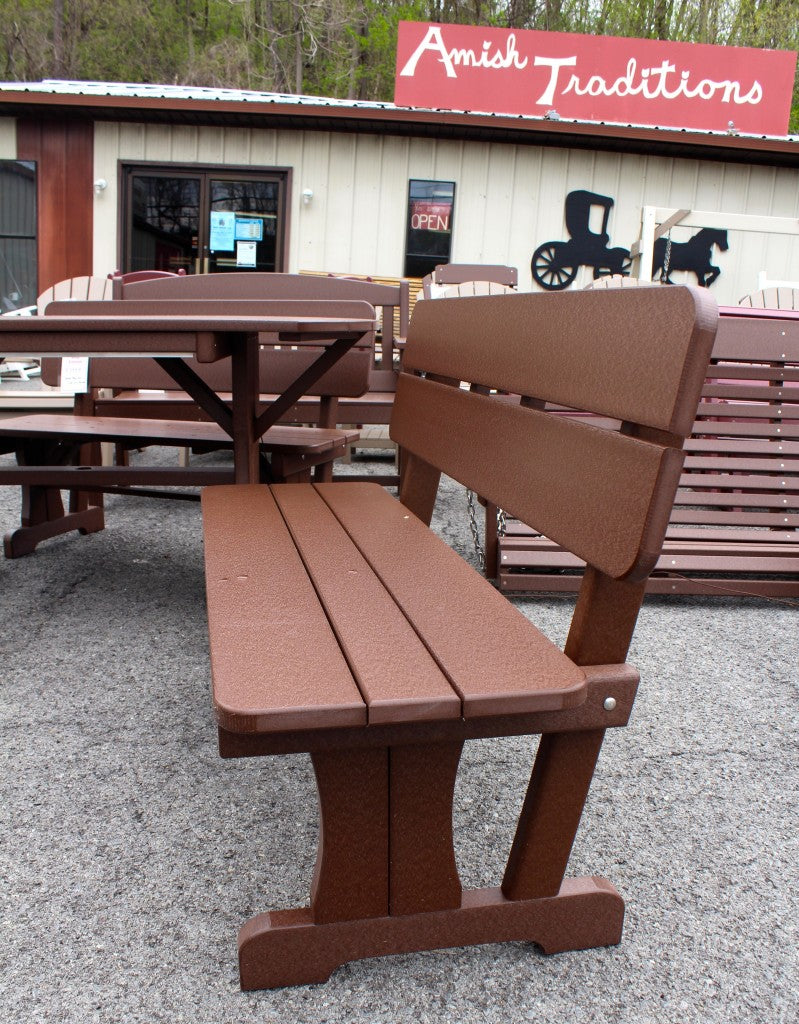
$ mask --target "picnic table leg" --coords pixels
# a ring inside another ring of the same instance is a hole
[[[53,487],[21,485],[21,527],[4,534],[4,552],[6,558],[11,559],[30,554],[41,541],[76,530],[84,535],[104,529],[104,517],[102,504],[90,504],[90,497],[65,513],[60,489]],[[17,450],[17,463],[22,466],[63,465],[70,461],[71,448],[66,448],[61,442],[28,440],[21,443]]]
[[[248,335],[241,338],[240,343],[232,348],[232,395],[234,478],[236,483],[258,483],[260,474],[259,451],[259,438],[256,434],[256,428],[259,394],[259,348],[257,335]]]

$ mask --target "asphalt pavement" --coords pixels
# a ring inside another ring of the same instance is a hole
[[[797,604],[750,598],[651,597],[644,604],[630,657],[643,678],[630,726],[608,734],[568,871],[609,877],[628,901],[624,937],[618,947],[548,957],[523,942],[359,961],[338,969],[325,985],[244,994],[237,987],[236,936],[240,923],[260,910],[306,904],[317,835],[315,789],[307,756],[225,761],[218,756],[211,709],[199,505],[112,496],[107,501],[107,528],[92,536],[71,535],[45,542],[33,556],[0,563],[2,730],[0,1020],[5,1024],[236,1024],[240,1022],[405,1024],[538,1021],[579,1024],[794,1024],[799,1018],[799,825]],[[493,885],[499,882],[532,760],[535,740],[515,738],[468,744],[456,790],[457,863],[465,886]],[[446,481],[433,526],[466,557],[474,560],[463,489]],[[516,602],[554,640],[563,642],[574,598],[550,595]],[[1,488],[0,529],[10,530],[19,520],[19,491]]]

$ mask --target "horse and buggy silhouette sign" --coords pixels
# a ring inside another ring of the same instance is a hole
[[[562,290],[572,285],[581,266],[591,268],[594,279],[609,275],[629,276],[633,257],[630,249],[609,245],[608,221],[614,201],[611,197],[584,190],[573,190],[566,196],[564,214],[569,239],[547,241],[538,246],[532,255],[531,270],[534,281],[545,290]],[[654,243],[651,279],[670,284],[672,271],[693,272],[700,287],[709,287],[721,274],[720,268],[712,263],[714,247],[726,252],[729,248],[726,228],[702,227],[686,242],[673,242],[670,236],[657,238]],[[594,231],[592,224],[594,211],[599,211],[601,222]]]

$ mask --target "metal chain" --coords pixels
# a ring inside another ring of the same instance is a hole
[[[661,269],[661,274],[660,279],[662,283],[667,281],[669,273],[670,260],[672,244],[671,233],[670,229],[667,236],[667,242],[665,251],[663,267]]]
[[[467,489],[466,493],[470,532],[471,532],[474,549],[476,554],[480,570],[483,571],[485,567],[485,551],[480,538],[476,512],[475,494],[472,490]]]
[[[469,525],[474,548],[477,558],[479,567],[482,572],[485,568],[485,550],[480,535],[477,516],[476,501],[476,496],[474,491],[467,489],[466,494]],[[497,506],[497,530],[499,536],[503,536],[506,530],[506,512]]]

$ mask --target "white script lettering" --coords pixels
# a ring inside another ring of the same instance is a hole
[[[666,58],[659,65],[639,68],[636,57],[628,58],[625,73],[612,80],[589,69],[577,74],[578,56],[554,57],[535,55],[532,62],[534,67],[549,68],[549,79],[534,104],[551,108],[559,95],[603,97],[639,97],[644,100],[719,100],[726,104],[759,105],[763,98],[763,87],[756,79],[748,88],[739,81],[692,77],[692,71],[679,69]],[[442,26],[428,25],[426,34],[399,72],[400,77],[414,77],[420,60],[428,53],[443,67],[447,78],[457,79],[459,68],[494,70],[510,69],[523,70],[530,62],[528,56],[522,56],[517,47],[516,35],[512,32],[506,37],[504,48],[484,39],[479,50],[446,46]],[[560,73],[565,68],[575,69],[568,78]]]
[[[516,36],[512,32],[507,38],[505,52],[498,48],[493,54],[489,53],[491,42],[483,41],[482,50],[478,55],[473,49],[453,49],[449,51],[445,47],[440,26],[431,25],[422,41],[408,60],[400,72],[400,76],[412,77],[415,73],[418,62],[424,53],[428,51],[438,54],[438,61],[443,64],[448,78],[457,78],[456,65],[479,68],[498,69],[514,67],[519,70],[527,66],[528,60],[521,57],[516,47]]]
[[[551,70],[549,82],[546,88],[536,102],[543,105],[550,105],[553,100],[560,70],[563,66],[575,66],[577,63],[577,56],[565,58],[551,58],[536,56],[534,62],[534,66],[549,66]]]
[[[722,103],[728,103],[757,105],[762,99],[762,87],[757,80],[745,94],[741,82],[726,80],[720,81],[704,78],[692,84],[690,71],[679,71],[679,81],[674,82],[674,77],[677,73],[675,65],[664,59],[659,66],[638,69],[636,58],[629,58],[627,65],[626,74],[609,84],[601,75],[593,75],[583,82],[576,74],[572,74],[561,94],[573,93],[579,96],[641,96],[644,100],[662,99],[673,100],[683,96],[688,99],[710,100],[720,93]],[[547,88],[537,102],[548,105],[553,103],[559,68],[568,64],[568,59],[552,60],[536,57],[535,64],[550,64],[553,70]],[[570,62],[576,66],[576,57]]]

